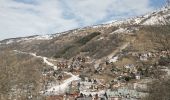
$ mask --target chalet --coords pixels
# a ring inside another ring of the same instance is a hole
[[[86,62],[86,58],[82,56],[77,56],[79,57],[74,57],[72,60],[73,62],[76,61],[85,63]]]
[[[103,85],[99,85],[98,84],[97,89],[101,90],[105,89],[105,86]]]
[[[88,82],[89,80],[89,78],[87,77],[85,77],[85,81]]]
[[[165,56],[170,55],[170,51],[161,51],[159,55],[161,57],[167,57]]]
[[[140,74],[136,74],[135,77],[138,81],[139,80],[141,79],[141,75]]]
[[[152,53],[150,52],[148,52],[148,57],[152,57]]]
[[[128,64],[124,66],[125,68],[130,69],[134,68],[135,67],[134,64]]]
[[[139,58],[140,58],[141,61],[147,61],[148,59],[148,54],[144,53],[146,54],[140,54]]]
[[[64,68],[68,68],[68,62],[66,61],[64,62],[60,62],[57,64],[58,68],[63,69]]]

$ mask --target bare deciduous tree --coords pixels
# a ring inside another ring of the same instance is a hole
[[[170,31],[169,27],[170,27],[169,25],[163,25],[165,26],[152,27],[148,30],[152,33],[150,35],[151,39],[154,44],[156,49],[161,50],[167,51],[170,50]]]

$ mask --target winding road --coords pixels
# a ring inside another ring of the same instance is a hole
[[[74,81],[80,80],[79,76],[77,75],[73,75],[72,73],[68,72],[63,72],[66,74],[72,76],[70,78],[63,81],[64,82],[59,85],[52,86],[50,89],[46,90],[45,95],[53,95],[56,94],[54,95],[61,94],[65,93],[65,92],[71,83]],[[29,53],[16,50],[13,50],[14,52],[19,53],[30,55],[31,55],[37,58],[43,59],[43,62],[48,65],[53,67],[55,71],[56,70],[59,68],[52,63],[48,61],[49,58],[41,56],[37,56],[35,53]],[[50,59],[51,60],[55,61],[56,60]]]

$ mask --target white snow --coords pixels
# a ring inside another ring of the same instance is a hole
[[[14,42],[13,40],[9,40],[5,43],[8,44],[10,44]]]
[[[5,42],[7,43],[1,43],[4,44],[10,44],[14,42],[16,42],[16,43],[24,41],[29,42],[33,40],[49,40],[54,38],[52,37],[60,36],[58,35],[70,33],[77,34],[79,30],[84,30],[88,28],[100,28],[105,27],[109,28],[107,27],[117,26],[121,26],[122,24],[135,25],[164,25],[168,23],[169,25],[170,23],[170,18],[169,20],[170,14],[170,7],[163,7],[163,8],[154,12],[146,14],[146,15],[133,18],[126,19],[115,21],[114,19],[112,22],[110,21],[107,23],[102,24],[100,25],[96,25],[89,27],[81,28],[69,31],[59,33],[54,35],[55,34],[51,35],[40,35],[31,37],[27,37],[18,39],[11,39],[7,41]],[[112,33],[110,34],[117,33],[128,33],[132,31],[133,30],[130,30],[126,28],[119,28],[119,29]]]
[[[118,61],[118,56],[116,56],[114,57],[110,59],[109,58],[109,63],[113,63]]]
[[[97,40],[104,40],[104,37],[101,37]]]
[[[113,63],[117,61],[118,61],[119,55],[116,56],[116,54],[124,49],[129,46],[130,42],[129,42],[127,43],[126,43],[120,47],[118,47],[120,48],[114,51],[114,52],[107,56],[109,60],[109,63],[112,63],[113,61]],[[133,41],[134,43],[135,39],[133,39],[132,41],[131,39],[131,43]]]
[[[92,28],[99,28],[103,26],[104,25],[96,25],[92,26]]]
[[[52,38],[58,36],[61,34],[57,34],[53,35],[41,35],[30,37],[26,37],[15,39],[10,39],[7,41],[1,44],[10,44],[16,42],[14,43],[24,42],[22,41],[29,42],[30,42],[34,40],[47,40],[54,39]]]
[[[141,25],[167,25],[165,24],[170,23],[170,19],[169,21],[168,18],[170,15],[170,9],[165,7],[163,8],[158,11],[156,11],[150,14],[148,14],[144,16],[146,20],[147,21],[143,21],[145,22]]]
[[[126,20],[119,20],[121,21],[116,21],[112,23],[114,25],[112,26],[117,26],[122,24],[126,22]]]
[[[142,18],[139,18],[139,17],[133,20],[135,21],[134,24],[140,24],[142,20]]]
[[[127,28],[120,28],[118,29],[112,33],[110,34],[117,33],[129,33],[131,31],[127,30]]]
[[[53,38],[51,35],[43,35],[41,36],[37,36],[34,38],[31,39],[42,40],[49,40]]]
[[[54,70],[57,70],[58,69],[57,66],[56,66],[52,63],[47,60],[50,58],[39,56],[38,56],[34,53],[29,53],[16,50],[12,50],[18,53],[27,54],[31,55],[35,57],[43,59],[43,62],[50,66],[52,66]]]
[[[134,25],[141,25],[139,24],[144,25],[164,25],[168,23],[166,22],[170,23],[170,20],[167,19],[170,15],[169,16],[170,12],[170,7],[168,8],[165,7],[161,9],[153,12],[151,13],[149,13],[143,16],[136,17],[123,20],[117,21],[113,21],[115,22],[111,23],[111,26],[118,26],[123,24]],[[126,32],[126,29],[118,29],[120,30],[116,30],[119,32]]]
[[[152,16],[152,17],[143,23],[143,25],[162,25],[166,24],[165,18],[162,16]]]
[[[57,71],[57,66],[56,66],[52,63],[47,60],[48,58],[47,57],[43,57],[43,61],[48,65],[53,67],[55,71],[56,69]]]
[[[129,33],[127,34],[133,34],[134,32],[135,31],[140,30],[136,27],[134,27],[124,28],[120,27],[120,28],[109,34],[122,33],[127,33],[125,34]]]
[[[59,33],[54,35],[55,34],[51,35],[42,35],[42,36],[40,35],[31,37],[27,37],[18,39],[11,39],[1,44],[10,44],[14,42],[19,43],[17,42],[27,41],[25,42],[30,42],[34,40],[49,40],[54,38],[52,37],[60,36],[58,35],[70,33],[77,34],[79,30],[84,30],[88,28],[100,28],[104,27],[108,28],[114,26],[121,26],[122,24],[133,25],[161,25],[170,24],[170,18],[169,20],[170,14],[170,7],[165,7],[161,9],[151,13],[145,14],[147,15],[132,18],[115,21],[114,19],[112,22],[110,20],[109,23],[99,24],[101,25],[96,25],[89,27],[81,28],[77,29],[64,32]],[[133,30],[130,30],[126,28],[120,28],[114,32],[110,33],[112,34],[117,33],[128,33],[132,31]]]
[[[71,82],[75,81],[80,80],[79,76],[77,75],[72,75],[74,74],[67,72],[63,72],[66,74],[71,76],[71,78],[64,80],[63,83],[62,83],[59,85],[53,86],[49,89],[47,90],[45,94],[48,95],[58,94],[65,93],[66,90],[71,83]],[[39,56],[38,56],[34,53],[29,53],[16,50],[14,50],[15,52],[20,53],[32,55],[32,56],[43,59],[44,63],[46,63],[48,65],[53,67],[55,71],[56,69],[57,71],[57,66],[56,66],[52,63],[47,60],[50,58]]]
[[[16,41],[17,42],[25,41],[29,42],[35,40],[49,40],[53,38],[53,36],[51,35],[37,35],[39,36],[29,37],[22,38]]]
[[[142,17],[147,18],[150,16],[150,15],[151,14],[147,14]]]
[[[48,95],[58,94],[62,94],[65,93],[65,92],[71,83],[71,82],[76,81],[81,79],[77,76],[72,74],[73,73],[63,72],[69,75],[71,75],[71,78],[70,78],[66,80],[64,80],[64,82],[59,85],[54,86],[47,90],[45,94]]]

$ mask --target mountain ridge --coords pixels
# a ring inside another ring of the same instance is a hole
[[[145,25],[143,26],[148,25],[169,25],[170,23],[170,7],[168,6],[166,7],[164,7],[159,10],[154,11],[150,13],[140,16],[129,18],[127,19],[114,21],[110,23],[94,25],[90,26],[82,27],[83,28],[78,28],[62,32],[58,33],[43,35],[37,35],[22,37],[13,38],[5,39],[0,41],[0,44],[9,44],[13,42],[11,41],[21,42],[19,41],[34,40],[34,39],[41,40],[46,40],[51,39],[58,36],[62,34],[73,33],[74,33],[79,30],[85,30],[89,28],[93,28],[106,27],[117,26],[121,26],[122,24],[127,25]],[[19,40],[20,39],[22,40]]]

